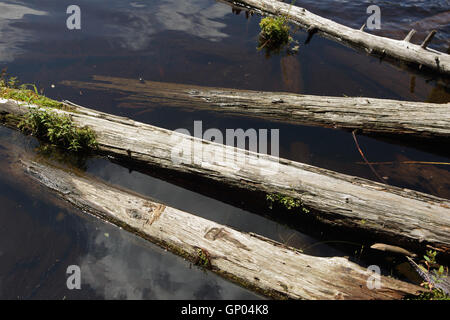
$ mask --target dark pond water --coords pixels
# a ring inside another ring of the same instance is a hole
[[[297,55],[273,55],[269,58],[256,50],[260,16],[235,12],[226,4],[212,0],[125,1],[117,0],[78,1],[82,15],[81,31],[69,31],[66,27],[66,10],[72,1],[0,1],[0,68],[6,67],[24,83],[35,83],[51,98],[71,100],[76,103],[170,129],[185,128],[192,130],[194,120],[202,120],[204,128],[280,129],[280,156],[287,158],[374,180],[374,173],[363,163],[350,133],[336,130],[281,124],[258,120],[225,116],[216,113],[147,104],[124,92],[93,90],[62,85],[62,81],[90,81],[97,75],[243,89],[279,91],[337,96],[364,96],[405,100],[440,102],[450,102],[450,91],[445,85],[431,78],[414,74],[316,36],[308,45],[301,45]],[[190,269],[186,262],[119,229],[48,200],[46,195],[30,195],[12,181],[0,178],[0,194],[5,209],[1,209],[0,276],[0,298],[210,298],[254,298],[253,294],[208,273]],[[86,165],[87,171],[108,181],[151,196],[170,205],[246,231],[252,231],[307,250],[311,254],[327,256],[347,254],[337,249],[318,244],[319,240],[244,210],[159,179],[128,170],[102,159],[89,159]],[[450,162],[449,146],[416,144],[358,136],[359,143],[368,159],[373,162],[396,161],[395,165],[375,165],[378,175],[385,177],[387,183],[450,198],[450,174],[448,165],[409,165],[397,163],[404,160]],[[417,40],[433,28],[440,30],[432,46],[446,52],[449,44],[449,1],[412,1],[373,1],[382,9],[382,29],[376,33],[400,39],[412,26],[419,31]],[[352,27],[359,27],[365,20],[368,1],[300,1],[298,5]],[[65,288],[65,269],[68,264],[79,264],[86,272],[86,287],[75,293]],[[13,135],[21,148],[33,153],[30,141],[3,128],[0,137],[6,145]],[[306,34],[299,29],[293,37],[303,44]],[[3,155],[0,161],[9,161]]]

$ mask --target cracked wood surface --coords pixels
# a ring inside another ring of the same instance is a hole
[[[99,145],[99,152],[105,153],[123,163],[132,162],[167,169],[172,171],[205,178],[239,190],[243,189],[258,193],[279,194],[301,200],[304,206],[312,211],[307,215],[334,227],[348,228],[371,234],[380,242],[386,242],[415,250],[429,245],[441,249],[447,256],[450,251],[450,201],[423,193],[387,185],[268,155],[260,154],[200,139],[176,132],[141,123],[125,118],[107,114],[81,107],[74,107],[73,112],[56,111],[69,114],[78,126],[89,126],[96,132]],[[0,101],[0,113],[25,114],[30,106],[5,99]]]
[[[92,90],[113,90],[117,92],[125,92],[133,94],[127,99],[130,105],[146,107],[159,106],[210,110],[226,114],[251,117],[296,124],[320,126],[353,130],[357,129],[364,133],[373,133],[385,135],[401,135],[424,139],[450,139],[450,103],[440,104],[358,97],[354,98],[317,96],[288,93],[240,90],[148,81],[142,84],[139,80],[102,76],[94,76],[92,82],[68,81],[62,81],[63,85]]]
[[[137,233],[143,237],[195,262],[199,249],[209,257],[209,263],[211,270],[244,286],[275,298],[306,299],[398,299],[407,294],[416,294],[420,287],[385,276],[380,277],[381,288],[370,290],[367,285],[373,273],[344,258],[338,257],[329,258],[309,256],[268,239],[248,233],[244,233],[188,213],[156,203],[151,200],[125,190],[116,188],[83,173],[76,173],[40,163],[25,160],[21,162],[27,174],[50,189],[55,191],[64,199],[86,212],[100,217]]]
[[[351,28],[314,14],[301,7],[273,0],[223,0],[233,4],[242,4],[251,8],[255,8],[265,13],[269,13],[275,15],[283,15],[292,21],[304,27],[309,30],[313,30],[322,34],[326,37],[353,47],[365,49],[369,54],[373,54],[384,57],[385,56],[407,63],[413,64],[420,69],[423,65],[435,72],[448,76],[450,73],[450,55],[445,53],[428,48],[423,48],[422,45],[417,45],[405,40],[397,40],[383,37],[371,34],[365,31]],[[409,38],[406,34],[404,38]]]

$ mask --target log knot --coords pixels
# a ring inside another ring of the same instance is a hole
[[[223,228],[218,228],[214,227],[214,228],[209,229],[205,235],[204,234],[204,238],[209,240],[214,241],[218,239],[222,239],[231,243],[238,247],[239,249],[243,249],[247,251],[251,251],[248,247],[243,244],[238,240],[233,237],[232,236],[228,231]]]
[[[151,225],[157,220],[158,220],[165,208],[165,206],[161,204],[153,204],[149,202],[146,202],[143,207],[149,209],[148,211],[144,211],[136,209],[127,209],[126,212],[130,218],[140,220],[145,220],[145,224],[147,224]]]

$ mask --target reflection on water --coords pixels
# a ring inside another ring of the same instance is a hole
[[[163,250],[112,226],[102,225],[93,230],[88,238],[89,244],[87,254],[79,261],[84,281],[101,297],[107,299],[256,299],[260,297],[246,290],[228,282],[209,272],[202,271],[180,258],[167,253]]]
[[[4,209],[0,215],[1,232],[0,237],[0,298],[16,299],[45,298],[61,299],[66,298],[147,299],[240,299],[253,298],[257,296],[212,274],[193,267],[187,262],[129,233],[72,208],[58,200],[44,189],[29,181],[22,173],[7,168],[19,158],[34,156],[34,151],[39,151],[38,158],[50,155],[49,149],[39,148],[35,140],[0,126],[0,163],[3,173],[8,177],[0,180],[0,199]],[[295,247],[305,249],[305,253],[320,256],[343,256],[344,253],[316,239],[262,217],[149,176],[123,168],[104,159],[92,158],[83,163],[88,172],[110,183],[121,186],[151,197],[168,205],[243,231],[256,233]],[[68,291],[65,286],[65,268],[71,264],[80,265],[82,273],[82,291]],[[58,162],[68,160],[54,153],[49,160]],[[70,160],[64,164],[70,167],[80,162]],[[360,246],[356,241],[352,246],[356,248]]]
[[[28,14],[19,19],[2,20],[0,32],[13,32],[6,39],[22,39],[26,33],[33,36],[18,43],[0,42],[0,49],[10,55],[7,60],[0,57],[0,67],[5,65],[25,82],[37,82],[50,96],[61,99],[68,98],[91,105],[110,105],[114,103],[114,96],[109,95],[108,99],[85,98],[83,91],[57,86],[54,90],[50,86],[64,80],[87,80],[93,75],[103,75],[161,81],[258,90],[283,91],[340,96],[367,96],[414,100],[426,100],[435,83],[421,77],[416,78],[414,92],[410,91],[410,75],[374,58],[366,56],[319,37],[314,37],[310,44],[300,46],[296,62],[292,59],[288,62],[280,55],[267,60],[262,52],[256,51],[260,17],[256,15],[234,15],[230,6],[213,0],[167,1],[126,1],[118,0],[78,1],[82,11],[82,29],[78,31],[68,31],[65,25],[65,9],[71,1],[45,2],[32,0],[15,5]],[[365,18],[366,1],[346,1],[338,4],[329,1],[307,2],[301,4],[317,7],[315,11],[336,10],[343,13],[348,12],[347,21],[354,23],[354,15]],[[439,5],[431,6],[425,3],[421,8],[410,5],[400,7],[396,2],[385,2],[391,6],[385,11],[410,10],[410,16],[424,18],[439,11]],[[300,30],[292,36],[301,43],[306,39],[306,34]],[[20,52],[9,50],[20,45]],[[294,85],[292,81],[298,81],[304,85]]]
[[[0,201],[2,205],[0,212],[0,298],[8,299],[133,299],[256,299],[260,297],[209,272],[205,272],[174,255],[169,254],[162,249],[118,228],[69,207],[64,203],[47,194],[45,190],[35,185],[21,175],[0,179]],[[24,156],[24,148],[29,150],[37,145],[16,132],[0,127],[0,163],[4,177],[5,169],[11,161],[18,161],[11,155],[18,151]],[[68,290],[66,286],[66,268],[75,264],[81,267],[82,290]],[[11,141],[15,146],[18,150],[11,149]]]
[[[97,176],[110,183],[124,187],[148,196],[167,205],[196,215],[215,222],[232,227],[238,230],[246,232],[252,232],[275,240],[290,246],[301,249],[308,248],[315,243],[314,250],[307,250],[308,254],[320,256],[341,256],[345,254],[326,245],[317,244],[318,240],[314,238],[293,230],[287,226],[271,221],[266,218],[232,206],[156,178],[151,177],[135,171],[130,172],[124,168],[104,160],[94,159],[89,162],[88,172]]]
[[[107,22],[104,26],[106,33],[101,36],[112,36],[120,38],[120,42],[121,46],[131,50],[142,50],[147,48],[152,45],[153,36],[164,31],[179,31],[187,34],[190,36],[202,38],[214,42],[221,40],[229,36],[221,31],[226,25],[218,20],[222,19],[225,15],[230,13],[228,9],[223,6],[208,0],[193,1],[188,6],[186,3],[175,0],[168,0],[166,1],[136,2],[128,3],[125,1],[116,2],[113,6],[114,14],[121,13],[112,20]],[[118,20],[123,23],[118,23]]]
[[[29,15],[42,16],[46,15],[46,11],[35,10],[21,5],[5,3],[0,2],[0,62],[8,62],[14,60],[15,56],[22,52],[21,47],[28,41],[32,41],[34,36],[32,32],[27,32],[20,28],[14,27],[14,22],[23,19],[25,15]]]

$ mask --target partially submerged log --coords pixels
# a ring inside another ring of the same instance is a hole
[[[148,81],[144,83],[139,80],[101,76],[94,76],[93,82],[63,81],[64,85],[92,90],[113,90],[117,92],[128,92],[136,95],[130,97],[133,105],[137,107],[142,100],[142,106],[148,107],[153,105],[194,109],[200,109],[216,111],[226,114],[251,117],[296,124],[312,125],[353,130],[358,129],[361,133],[383,135],[387,136],[400,135],[423,139],[450,139],[450,103],[441,104],[414,102],[358,97],[354,98],[342,97],[327,97],[308,95],[240,90]]]
[[[422,193],[383,184],[292,161],[216,143],[120,117],[107,114],[71,104],[72,111],[54,110],[58,112],[69,114],[78,126],[88,126],[96,132],[99,145],[98,151],[108,155],[124,163],[133,163],[161,168],[190,176],[200,176],[209,181],[213,181],[234,189],[270,195],[276,194],[281,196],[299,200],[304,211],[298,212],[300,220],[303,215],[333,226],[363,231],[374,236],[383,242],[388,239],[390,243],[415,250],[429,244],[440,249],[446,254],[450,253],[450,201]],[[4,114],[24,115],[28,111],[30,106],[10,100],[0,99],[0,112]]]
[[[263,237],[249,233],[244,233],[188,213],[166,206],[134,193],[107,184],[85,174],[77,173],[30,161],[21,161],[28,175],[47,187],[57,192],[59,196],[86,212],[104,219],[133,232],[189,260],[241,285],[274,298],[305,299],[398,299],[404,296],[417,293],[420,287],[385,276],[379,278],[370,271],[340,257],[327,258],[310,256]],[[373,279],[379,280],[380,288],[372,287]]]
[[[364,31],[365,24],[360,30],[351,28],[314,14],[298,6],[273,0],[224,0],[228,3],[239,4],[267,13],[286,16],[290,20],[304,27],[311,35],[316,32],[320,33],[324,36],[353,47],[365,49],[367,53],[383,57],[387,57],[414,65],[419,68],[425,67],[433,71],[447,76],[450,75],[450,55],[431,49],[427,47],[436,31],[430,30],[430,33],[420,46],[410,42],[412,34],[407,34],[404,40],[398,40],[377,36]]]

